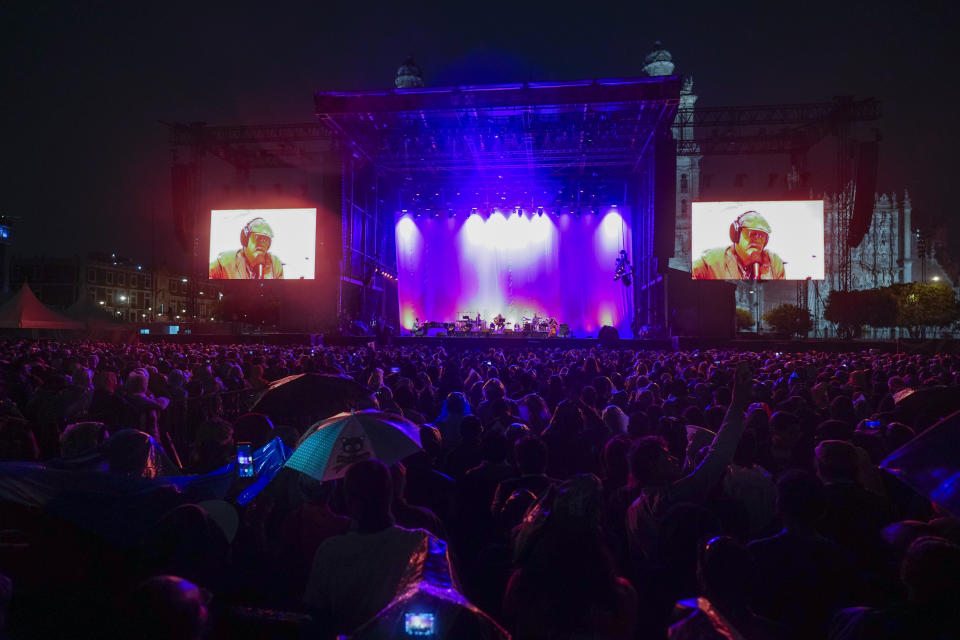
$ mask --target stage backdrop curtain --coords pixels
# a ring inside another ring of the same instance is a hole
[[[632,289],[613,279],[619,250],[631,251],[630,215],[625,208],[609,208],[594,214],[547,215],[504,213],[452,217],[404,214],[396,220],[396,237],[400,318],[403,329],[412,330],[415,321],[453,322],[465,315],[475,318],[479,314],[487,326],[498,313],[514,324],[532,316],[550,317],[568,325],[576,337],[595,336],[603,325],[615,326],[624,337],[629,336],[632,311]]]

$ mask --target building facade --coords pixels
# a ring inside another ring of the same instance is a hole
[[[763,157],[725,156],[721,158],[705,158],[699,155],[679,155],[677,159],[676,198],[676,240],[674,256],[670,261],[671,268],[690,272],[694,257],[691,253],[691,210],[693,201],[823,199],[825,212],[825,279],[821,281],[799,282],[763,282],[759,288],[752,282],[737,283],[736,305],[761,317],[766,310],[785,303],[808,307],[814,317],[814,334],[825,335],[832,329],[823,318],[823,309],[830,292],[839,288],[841,253],[838,195],[816,187],[809,173],[801,173],[783,157]],[[929,251],[923,252],[922,265],[918,265],[918,232],[912,225],[912,205],[908,192],[900,194],[893,192],[875,194],[873,216],[869,229],[859,246],[850,250],[851,268],[851,286],[856,290],[924,280],[946,280],[946,276]],[[670,53],[658,41],[644,60],[643,73],[653,76],[675,74],[675,65]],[[683,109],[694,109],[698,97],[694,92],[692,77],[684,76],[679,107]],[[672,131],[676,140],[694,140],[695,130],[678,116]]]
[[[90,254],[86,257],[60,258],[14,258],[11,267],[11,284],[14,291],[26,282],[44,304],[63,311],[85,307],[102,310],[103,314],[119,322],[142,324],[150,323],[209,322],[217,320],[220,291],[209,282],[193,283],[187,275],[163,267],[152,269],[115,255]]]

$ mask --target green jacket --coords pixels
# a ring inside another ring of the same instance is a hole
[[[209,279],[260,279],[258,270],[251,269],[243,255],[243,249],[234,252],[228,251],[220,253],[217,259],[210,263]],[[262,279],[283,279],[283,264],[276,255],[268,254],[269,260],[263,267]]]
[[[693,263],[692,274],[693,279],[735,280],[750,280],[750,275],[740,267],[733,245],[724,248],[716,248],[705,251],[702,256]],[[784,267],[781,258],[771,251],[763,250],[760,266],[760,280],[781,280],[785,279]]]

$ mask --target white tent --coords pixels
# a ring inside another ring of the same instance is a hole
[[[85,328],[83,324],[75,321],[60,313],[51,309],[38,300],[26,282],[17,293],[0,307],[0,329],[45,329],[78,330]]]

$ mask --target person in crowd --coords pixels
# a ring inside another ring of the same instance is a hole
[[[937,402],[893,402],[893,393],[959,383],[960,357],[912,353],[740,352],[724,349],[663,351],[520,345],[506,348],[415,345],[332,346],[273,344],[230,345],[37,340],[0,341],[0,562],[18,587],[10,618],[18,630],[72,588],[69,575],[90,576],[75,611],[95,613],[97,602],[111,602],[155,571],[173,574],[213,593],[212,638],[227,634],[233,602],[256,608],[300,607],[306,593],[325,633],[348,632],[392,598],[408,573],[410,550],[442,535],[455,562],[454,590],[513,630],[515,637],[667,637],[674,603],[698,594],[707,604],[673,631],[710,634],[703,622],[726,621],[742,637],[821,638],[829,631],[840,638],[951,637],[954,586],[934,568],[950,569],[960,530],[949,494],[941,492],[936,505],[880,462],[952,411],[955,385]],[[251,502],[236,507],[236,538],[211,502],[184,506],[232,480],[217,470],[235,459],[235,441],[263,444],[276,434],[292,449],[317,416],[309,416],[311,397],[290,403],[291,416],[246,416],[258,392],[282,376],[327,371],[368,383],[380,409],[408,415],[418,426],[423,451],[337,482],[302,481],[300,472],[285,467],[268,483],[234,482],[227,498],[259,492]],[[79,637],[87,630],[72,613],[43,616],[44,637]],[[80,503],[111,513],[138,513],[96,536],[86,530],[100,520]],[[94,390],[88,406],[72,401],[91,371]],[[909,555],[910,545],[924,535],[939,542]],[[175,462],[170,433],[185,454],[183,470]],[[134,428],[149,413],[153,435]],[[456,392],[475,412],[460,412]],[[718,540],[707,554],[703,543]]]
[[[186,640],[200,640],[206,633],[211,618],[208,611],[209,594],[190,581],[171,575],[159,575],[143,581],[130,593],[127,607],[120,613],[127,623],[124,637],[148,640],[168,640],[175,638]]]
[[[733,636],[751,640],[781,640],[789,637],[789,629],[755,614],[750,608],[750,591],[756,575],[756,560],[746,546],[729,536],[717,536],[699,547],[697,570],[698,593],[697,606],[690,615],[669,628],[669,640],[722,640]]]
[[[430,534],[422,530],[407,530],[396,525],[391,511],[392,495],[392,482],[389,469],[379,461],[367,460],[352,464],[344,479],[344,489],[353,528],[349,533],[329,538],[321,543],[314,558],[303,600],[314,613],[320,629],[331,635],[349,633],[371,618],[397,595],[410,559],[427,543]]]
[[[447,539],[440,520],[434,513],[427,508],[410,504],[407,500],[406,493],[406,468],[400,461],[390,466],[393,494],[393,499],[391,505],[391,510],[398,526],[409,529],[421,529],[427,531],[439,539]]]
[[[546,475],[548,451],[545,444],[538,436],[528,435],[518,440],[514,446],[514,458],[518,477],[505,479],[499,482],[496,488],[491,506],[491,511],[495,518],[500,518],[507,499],[517,491],[526,490],[538,497],[542,496],[556,481]]]
[[[777,510],[784,527],[777,535],[752,541],[748,546],[757,561],[757,573],[752,592],[752,602],[757,613],[795,630],[803,637],[823,637],[833,614],[845,605],[851,604],[860,587],[856,582],[855,560],[851,553],[838,544],[824,537],[817,529],[826,505],[823,485],[817,477],[801,470],[792,470],[782,475],[777,482]]]
[[[471,415],[471,410],[468,402],[463,393],[454,391],[449,393],[444,402],[443,408],[434,424],[439,430],[442,436],[444,448],[449,451],[458,445],[461,437],[460,426],[464,417]]]
[[[329,538],[348,533],[352,523],[348,517],[336,514],[330,508],[330,499],[335,487],[334,483],[324,483],[300,473],[298,480],[298,487],[303,499],[302,505],[292,510],[283,518],[279,534],[279,546],[276,550],[282,573],[286,577],[284,592],[289,597],[299,598],[304,592],[314,557],[319,546]]]
[[[547,504],[540,505],[540,513],[529,519],[517,541],[518,562],[504,594],[503,617],[516,640],[595,638],[632,638],[636,629],[638,613],[637,593],[627,580],[617,574],[612,555],[606,545],[600,527],[602,498],[599,478],[592,475],[579,475],[563,483]]]
[[[906,640],[910,638],[927,638],[933,640],[944,640],[955,637],[960,624],[960,609],[957,595],[960,591],[960,546],[937,536],[921,536],[910,545],[900,565],[900,579],[906,593],[906,600],[884,609],[869,607],[848,608],[840,612],[833,618],[829,638],[833,640]]]

